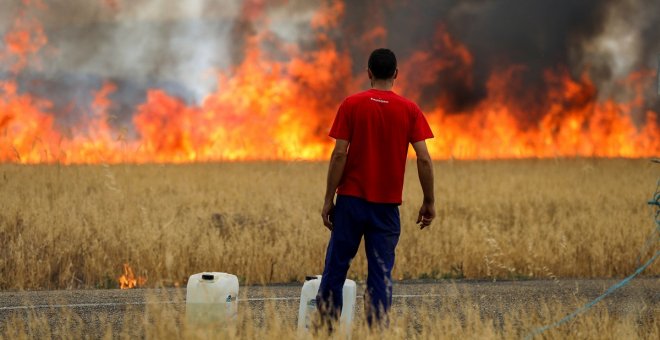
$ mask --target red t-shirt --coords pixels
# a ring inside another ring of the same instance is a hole
[[[434,137],[430,127],[419,107],[411,101],[391,91],[371,89],[346,98],[340,106],[329,135],[336,139],[346,140],[350,142],[345,168],[337,192],[338,194],[359,197],[371,202],[401,204],[405,168],[409,144]]]

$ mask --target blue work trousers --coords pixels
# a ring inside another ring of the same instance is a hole
[[[379,321],[384,317],[389,310],[392,302],[392,286],[391,273],[395,258],[395,250],[400,234],[400,220],[398,204],[371,203],[360,198],[350,196],[338,195],[336,201],[336,205],[332,215],[333,227],[325,258],[325,266],[317,298],[317,305],[323,317],[329,316],[337,318],[341,312],[343,299],[342,290],[350,264],[357,252],[363,236],[365,240],[365,248],[368,264],[367,290],[365,294],[365,310],[367,314],[367,321],[371,325],[374,320]]]

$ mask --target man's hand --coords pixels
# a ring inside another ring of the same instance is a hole
[[[424,202],[421,207],[419,213],[416,223],[420,226],[420,229],[423,229],[429,226],[435,217],[436,216],[435,212],[434,203],[430,202]]]
[[[335,206],[333,202],[337,188],[338,187],[342,177],[347,158],[348,148],[350,144],[348,140],[336,139],[335,147],[332,153],[329,166],[327,180],[327,185],[323,209],[321,214],[323,219],[324,224],[331,232],[333,229],[333,224],[331,220],[331,216]]]
[[[420,225],[420,229],[423,229],[429,226],[435,217],[433,181],[434,176],[433,169],[433,163],[424,140],[416,142],[412,144],[417,156],[417,162],[418,174],[424,197],[423,203],[420,209],[416,223]]]
[[[334,203],[332,200],[328,201],[326,200],[324,204],[322,209],[321,216],[322,216],[324,225],[331,231],[333,230],[333,224],[331,220],[331,216],[335,207]]]

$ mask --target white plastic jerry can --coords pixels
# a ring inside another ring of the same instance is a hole
[[[187,322],[199,325],[217,325],[222,324],[233,319],[237,316],[238,303],[237,299],[239,288],[238,278],[234,275],[220,272],[205,272],[192,275],[189,279],[187,284],[186,301],[186,312]]]
[[[318,292],[322,275],[320,275],[306,277],[306,281],[303,286],[301,293],[300,304],[298,318],[298,332],[308,331],[312,325],[313,317],[317,312],[316,296]],[[350,335],[350,329],[354,315],[355,304],[356,300],[356,285],[354,281],[347,279],[344,284],[342,292],[343,298],[343,304],[340,319],[340,328],[343,329]]]

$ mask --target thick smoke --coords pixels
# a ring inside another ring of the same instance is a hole
[[[520,105],[527,107],[540,107],[548,85],[544,78],[544,71],[565,68],[578,80],[583,72],[587,72],[595,82],[601,97],[609,97],[622,89],[619,82],[633,71],[642,69],[655,68],[660,50],[660,3],[651,0],[595,1],[546,0],[542,1],[512,0],[485,1],[481,0],[463,1],[415,1],[402,3],[373,1],[347,2],[345,30],[344,36],[354,36],[380,23],[387,29],[386,44],[400,50],[400,59],[404,60],[420,50],[425,50],[441,59],[448,53],[445,47],[434,45],[436,29],[441,25],[453,37],[464,44],[475,58],[468,80],[454,68],[440,69],[434,86],[428,86],[421,90],[421,101],[428,107],[439,104],[435,100],[449,93],[450,101],[444,101],[450,111],[461,112],[476,104],[487,95],[486,82],[491,73],[505,70],[514,65],[522,65],[521,82],[528,95],[521,96]],[[424,74],[431,70],[414,68],[401,71]],[[650,105],[659,106],[655,96],[648,96]],[[352,49],[364,54],[359,45],[349,43]]]
[[[216,71],[226,69],[242,60],[245,43],[252,36],[265,31],[273,31],[284,39],[296,41],[300,23],[309,20],[317,6],[306,1],[272,1],[267,5],[262,1],[202,0],[182,1],[173,0],[159,1],[144,0],[134,1],[93,1],[81,0],[46,2],[46,9],[36,6],[24,7],[22,0],[3,1],[0,5],[0,37],[9,32],[15,19],[23,11],[27,11],[41,22],[49,40],[47,50],[43,51],[44,61],[37,67],[28,68],[20,75],[19,80],[25,91],[50,99],[54,105],[53,111],[60,122],[69,120],[73,121],[89,107],[90,93],[98,89],[104,81],[111,81],[117,85],[117,91],[110,96],[114,103],[111,114],[128,124],[135,106],[144,101],[148,88],[161,88],[191,104],[198,103],[208,94],[215,90]]]
[[[633,71],[645,68],[655,68],[660,50],[660,3],[654,0],[594,1],[546,0],[381,1],[344,1],[342,22],[337,27],[326,32],[339,48],[350,52],[355,77],[363,77],[367,54],[375,47],[388,46],[395,50],[406,69],[402,69],[402,79],[424,78],[432,80],[414,94],[425,108],[436,106],[440,97],[449,112],[466,112],[488,95],[486,82],[490,74],[521,64],[520,80],[527,92],[518,103],[522,106],[542,107],[547,85],[543,71],[565,68],[577,80],[583,72],[588,72],[597,85],[599,96],[626,95],[619,82]],[[52,99],[57,118],[75,120],[76,112],[88,107],[91,93],[109,79],[117,85],[117,91],[110,96],[114,103],[111,111],[120,121],[129,122],[135,106],[143,101],[148,88],[161,88],[189,103],[197,103],[215,89],[215,71],[228,69],[244,60],[246,47],[257,38],[272,58],[287,58],[287,54],[278,54],[278,43],[294,43],[302,50],[314,50],[315,29],[309,24],[316,11],[325,4],[330,9],[335,1],[186,0],[103,1],[72,0],[47,2],[47,9],[30,8],[42,22],[49,41],[41,67],[28,68],[19,76],[20,84],[26,90]],[[440,32],[448,32],[456,44],[462,44],[471,52],[473,59],[470,65],[432,69],[422,68],[427,64],[404,63],[419,51],[426,51],[432,58],[445,58],[456,63],[458,56],[449,52],[447,42],[437,43]],[[14,19],[24,7],[21,0],[11,0],[0,3],[0,36],[10,30]],[[656,96],[648,94],[647,107],[660,107]],[[538,114],[530,110],[528,119],[536,120]]]

